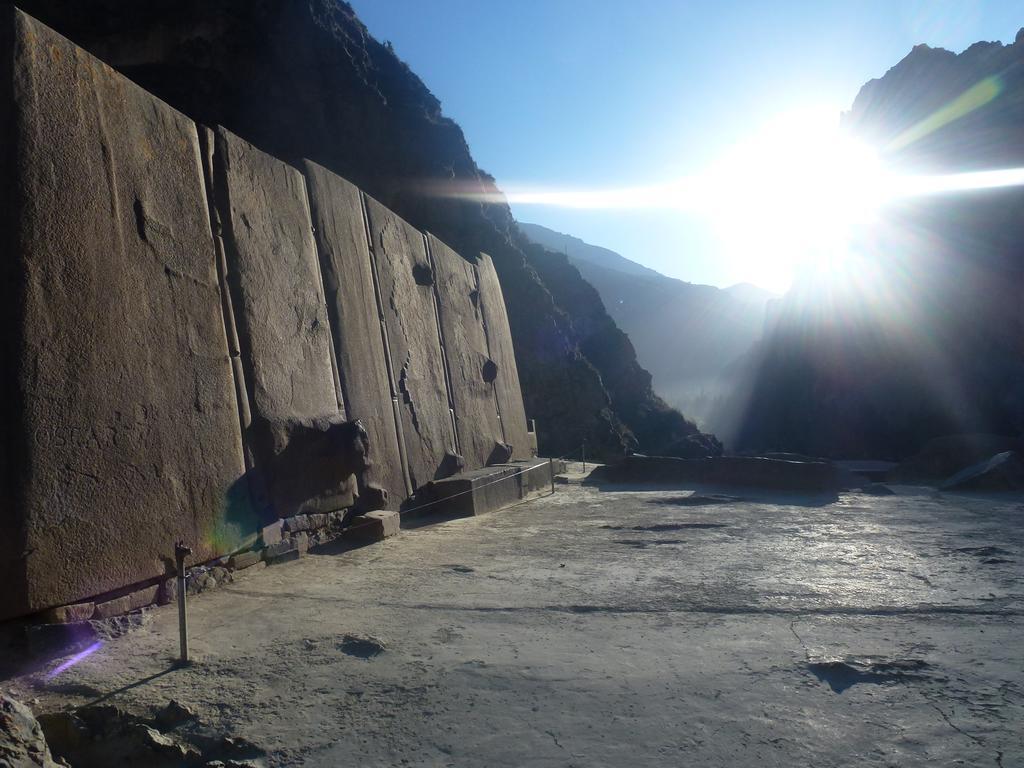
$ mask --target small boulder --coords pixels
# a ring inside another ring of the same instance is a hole
[[[941,482],[966,467],[972,466],[1002,452],[1024,450],[1024,441],[1017,437],[983,434],[960,434],[937,438],[926,443],[918,454],[907,459],[889,472],[887,479],[891,482],[913,483],[918,482]]]
[[[196,714],[186,705],[184,705],[175,700],[171,700],[167,705],[157,712],[154,719],[157,727],[162,731],[172,730],[183,724],[196,720]]]
[[[1024,459],[1017,451],[1007,451],[997,454],[984,461],[980,462],[958,472],[940,485],[940,490],[953,491],[973,491],[992,492],[1024,490]]]
[[[31,710],[27,706],[16,700],[0,693],[0,765],[19,767],[41,766],[43,768],[56,768],[62,764],[54,761],[42,729]]]
[[[487,466],[507,463],[512,460],[513,454],[513,447],[507,443],[495,441],[491,452],[487,460]]]
[[[221,566],[217,566],[210,569],[210,575],[215,580],[218,585],[229,583],[233,580],[231,572],[226,568]]]

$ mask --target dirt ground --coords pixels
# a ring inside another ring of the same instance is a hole
[[[41,672],[8,680],[5,686],[43,713],[99,700],[141,712],[177,699],[219,730],[247,738],[267,751],[267,765],[340,766],[803,766],[1024,765],[1024,637],[1022,577],[1024,506],[1020,499],[985,499],[940,495],[925,489],[900,488],[896,496],[841,495],[838,499],[747,496],[744,500],[686,498],[687,491],[611,491],[561,484],[556,494],[491,515],[424,526],[362,549],[312,554],[190,600],[193,666],[171,670],[178,643],[175,608],[160,608],[145,627],[116,640],[51,679]]]

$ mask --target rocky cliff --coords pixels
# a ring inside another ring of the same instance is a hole
[[[697,420],[705,428],[715,431],[715,425],[707,422],[727,384],[730,367],[749,352],[763,332],[766,306],[774,295],[747,283],[725,289],[686,282],[660,274],[614,252],[538,225],[521,223],[520,228],[530,240],[554,252],[564,252],[586,281],[594,286],[613,320],[628,336],[636,350],[639,363],[651,373],[654,390],[671,405]]]
[[[1016,435],[1024,428],[1024,216],[1024,192],[1019,185],[996,189],[963,191],[904,200],[887,206],[875,224],[859,233],[856,245],[858,265],[844,285],[832,285],[833,296],[811,281],[797,284],[787,296],[764,343],[746,362],[728,416],[733,421],[727,437],[735,447],[898,459],[915,452],[925,441],[943,434],[969,432]],[[845,127],[877,148],[886,166],[904,174],[945,174],[1024,167],[1024,33],[1012,44],[978,43],[959,54],[920,45],[884,76],[865,85],[844,119]]]
[[[492,256],[505,293],[528,416],[537,420],[541,452],[557,455],[576,449],[584,438],[595,454],[616,454],[632,444],[653,452],[675,436],[692,433],[696,429],[654,396],[648,374],[638,365],[632,347],[576,272],[559,268],[558,259],[522,242],[508,207],[431,195],[440,182],[484,192],[495,191],[493,179],[476,166],[459,127],[443,115],[440,103],[389,48],[373,39],[348,5],[334,0],[228,0],[216,3],[191,0],[26,0],[19,5],[189,116],[207,125],[222,125],[271,154],[296,164],[306,158],[348,179],[415,226],[430,231],[463,255],[485,252]]]

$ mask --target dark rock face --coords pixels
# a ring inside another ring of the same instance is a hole
[[[619,440],[620,450],[636,449],[647,453],[662,452],[669,445],[699,432],[698,428],[654,394],[650,374],[639,365],[631,341],[615,324],[607,314],[596,290],[583,279],[564,254],[554,253],[532,244],[520,235],[519,242],[558,304],[568,312],[582,354],[600,373],[603,386],[608,394],[607,418]],[[580,417],[563,426],[570,451],[576,449],[585,438],[589,452],[594,445],[598,455],[609,450],[605,447],[605,438],[592,420]],[[551,393],[554,402],[571,415],[580,407],[573,402],[578,391],[577,385]]]
[[[243,509],[232,506],[232,487],[245,471],[194,123],[30,18],[5,6],[0,11],[2,69],[8,74],[0,139],[5,166],[4,216],[14,212],[16,225],[3,228],[1,304],[4,315],[2,379],[4,440],[0,562],[5,587],[0,592],[0,616],[16,615],[78,600],[165,573],[160,554],[170,552],[175,539],[190,539],[199,558],[209,559],[228,548],[251,523]],[[132,548],[121,546],[125,529],[132,529]]]
[[[664,452],[666,456],[689,459],[694,459],[717,456],[721,456],[723,452],[723,445],[712,435],[700,433],[688,436],[670,445]]]
[[[369,463],[369,446],[367,433],[359,421],[347,422],[340,416],[313,419],[276,421],[257,420],[250,428],[249,439],[256,455],[260,457],[259,476],[265,484],[275,515],[279,517],[308,513],[335,511],[353,506],[358,492],[357,477],[363,474]]]
[[[838,306],[829,305],[812,284],[797,284],[780,304],[777,321],[738,377],[743,382],[733,404],[734,425],[723,436],[730,445],[753,450],[782,449],[832,456],[901,459],[917,452],[930,439],[954,433],[1020,434],[1024,427],[1024,302],[1023,218],[1024,192],[1019,186],[1002,189],[941,195],[889,205],[855,246],[867,267],[858,274],[861,281]],[[936,174],[1021,167],[1024,158],[1024,38],[1011,45],[977,43],[959,55],[920,45],[883,77],[864,86],[844,119],[845,127],[877,148],[886,164],[900,172]]]
[[[965,469],[949,478],[939,487],[943,490],[954,491],[1018,491],[1024,489],[1024,460],[1018,452],[1006,451]]]
[[[20,702],[0,693],[0,764],[14,768],[28,768],[36,766],[40,768],[56,768],[59,764],[53,761],[43,730],[30,709]]]
[[[689,416],[704,421],[713,414],[718,397],[728,381],[730,366],[750,351],[763,332],[767,305],[774,295],[748,284],[742,284],[726,289],[690,283],[668,277],[629,260],[617,253],[535,224],[520,224],[519,228],[531,241],[555,252],[565,252],[570,262],[597,291],[609,315],[628,336],[636,352],[639,363],[651,373],[655,391],[671,405]]]
[[[400,446],[397,429],[394,391],[390,380],[377,307],[361,193],[355,186],[315,164],[306,162],[304,168],[308,186],[313,226],[316,235],[328,312],[331,316],[335,351],[346,413],[350,419],[358,419],[366,429],[372,454],[366,480],[388,491],[388,508],[396,508],[412,491],[405,469],[404,446]]]
[[[158,768],[177,768],[181,766],[251,766],[265,764],[265,751],[244,739],[227,736],[202,722],[188,707],[172,701],[152,718],[145,718],[111,705],[89,705],[70,711],[41,715],[39,720],[54,753],[67,765],[95,768],[142,765]]]
[[[206,125],[223,125],[276,157],[295,163],[307,158],[351,181],[419,229],[430,231],[462,255],[489,253],[502,280],[528,414],[537,420],[541,452],[560,455],[577,448],[585,437],[592,454],[617,454],[637,440],[645,450],[659,450],[686,422],[653,396],[648,375],[637,364],[632,348],[592,295],[582,315],[571,296],[588,288],[573,269],[553,283],[554,275],[536,273],[546,266],[527,258],[507,206],[431,195],[431,186],[461,187],[481,193],[496,192],[492,179],[475,166],[459,127],[441,114],[439,102],[391,51],[372,39],[347,4],[330,0],[229,0],[212,4],[198,0],[155,0],[141,5],[133,0],[26,0],[23,7],[170,103]]]

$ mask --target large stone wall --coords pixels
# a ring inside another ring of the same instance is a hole
[[[14,240],[2,256],[18,286],[3,302],[13,316],[2,332],[8,337],[2,375],[13,402],[5,398],[4,438],[8,455],[17,457],[2,495],[4,528],[15,531],[21,551],[8,554],[4,569],[21,573],[21,589],[0,591],[0,617],[21,614],[162,575],[176,538],[188,539],[199,558],[210,558],[232,544],[236,527],[249,527],[225,506],[244,469],[195,124],[28,16],[1,8],[8,46],[2,53],[13,73],[13,94],[0,110],[10,115],[3,147],[14,147],[13,169],[3,177],[18,217]]]
[[[510,454],[505,445],[498,411],[494,383],[498,368],[490,358],[479,292],[479,281],[475,266],[461,257],[434,236],[428,234],[427,239],[431,259],[434,267],[439,316],[456,416],[456,426],[461,452],[468,464],[475,467],[508,460]]]
[[[394,387],[399,399],[399,409],[411,480],[414,488],[450,474],[459,468],[452,459],[456,453],[453,419],[439,336],[433,286],[433,274],[422,233],[370,197],[366,203],[372,261],[378,281],[381,312],[384,318]]]
[[[404,457],[404,446],[400,440],[396,391],[392,388],[384,342],[382,322],[377,306],[374,278],[369,256],[366,224],[361,193],[354,185],[308,161],[304,166],[331,322],[345,406],[348,414],[364,423],[369,436],[371,465],[366,478],[389,491],[389,508],[395,508],[412,491]]]
[[[511,446],[514,459],[520,460],[529,458],[531,444],[506,307],[500,283],[491,258],[485,254],[480,254],[477,266],[481,307],[487,335],[489,357],[494,361],[497,369],[494,382],[497,402],[503,428],[505,442]]]
[[[195,563],[234,551],[299,514],[331,512],[373,499],[396,510],[428,481],[497,461],[526,456],[529,442],[503,299],[490,259],[468,262],[442,243],[424,235],[344,180],[310,163],[297,170],[226,132],[197,125],[30,17],[4,6],[0,26],[0,265],[3,323],[0,391],[5,429],[0,444],[0,579],[0,620],[90,598],[165,578],[176,539],[192,545]]]
[[[14,10],[3,6],[0,11],[0,141],[0,198],[0,330],[0,358],[7,367],[16,358],[20,345],[19,334],[13,331],[18,320],[22,278],[16,256],[19,240],[18,231],[20,195],[14,172],[17,156],[15,144],[16,124],[14,117]],[[4,426],[4,438],[0,438],[0,582],[11,596],[9,605],[0,611],[24,611],[27,603],[23,554],[25,550],[24,529],[20,516],[21,499],[15,495],[19,487],[13,480],[22,472],[23,458],[13,436],[21,431],[21,401],[16,378],[0,367],[0,421]]]
[[[250,467],[253,495],[261,509],[270,506],[265,522],[306,512],[328,512],[351,505],[352,486],[347,473],[332,477],[322,449],[316,436],[345,421],[316,247],[312,231],[304,178],[299,171],[257,149],[218,127],[212,157],[212,196],[221,224],[229,292],[249,406],[249,423],[243,426]]]

